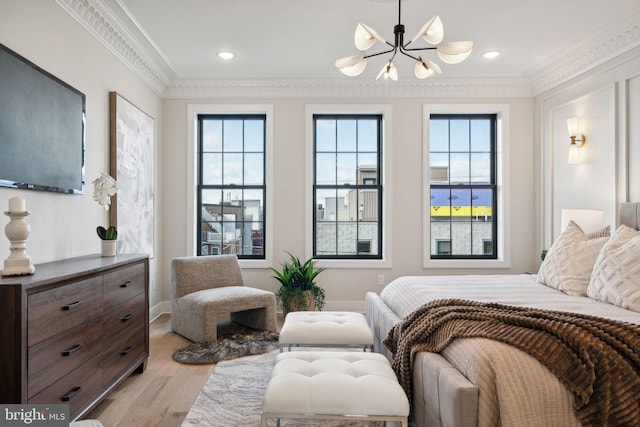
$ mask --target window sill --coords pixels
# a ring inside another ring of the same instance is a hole
[[[387,268],[392,268],[391,260],[379,259],[368,259],[358,260],[356,259],[340,260],[317,259],[315,262],[317,266],[325,268],[337,269],[341,268],[358,269]]]
[[[434,269],[483,269],[510,268],[510,261],[502,259],[490,260],[466,260],[462,259],[442,260],[441,259],[435,260],[428,259],[423,261],[423,268]]]

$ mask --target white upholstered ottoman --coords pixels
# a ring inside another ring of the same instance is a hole
[[[262,427],[266,426],[268,419],[277,418],[279,423],[280,418],[325,419],[355,419],[393,421],[400,422],[403,427],[408,426],[409,403],[406,395],[399,384],[387,358],[381,354],[368,352],[312,351],[295,351],[278,354],[264,395],[262,419]]]
[[[366,352],[367,348],[372,349],[374,340],[372,332],[366,321],[365,316],[361,313],[332,311],[326,312],[314,311],[289,312],[285,318],[284,323],[279,334],[280,349],[286,346],[290,350],[291,346],[336,347],[362,347]]]

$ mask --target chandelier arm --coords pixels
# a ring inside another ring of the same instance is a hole
[[[400,52],[404,55],[411,58],[416,61],[419,61],[420,59],[408,53],[404,50],[401,49]]]
[[[407,52],[410,51],[418,51],[431,50],[438,49],[435,47],[426,47],[422,48],[418,48],[410,49],[400,48],[400,52],[406,56],[407,56],[413,59],[413,60],[420,61],[420,58],[418,58]]]
[[[363,58],[365,59],[385,54],[396,51],[397,49],[395,46],[394,48],[384,51],[377,53],[366,55]],[[394,54],[395,56],[395,53]]]
[[[438,48],[436,47],[431,47],[413,48],[405,48],[406,45],[401,48],[402,51],[416,51],[431,50],[435,50]]]

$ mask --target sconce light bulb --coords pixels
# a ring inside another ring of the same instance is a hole
[[[573,117],[575,118],[571,118],[567,119],[567,125],[569,136],[572,137],[578,135],[578,117]]]
[[[568,157],[568,163],[571,164],[575,164],[580,163],[580,155],[577,144],[575,142],[575,137],[572,137],[572,141],[569,148]]]

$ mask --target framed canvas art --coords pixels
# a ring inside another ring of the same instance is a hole
[[[154,165],[155,126],[154,119],[145,113],[116,92],[109,92],[110,110],[110,173],[118,182],[118,191],[112,202],[111,217],[111,224],[116,226],[118,231],[118,253],[144,253],[154,258]]]

